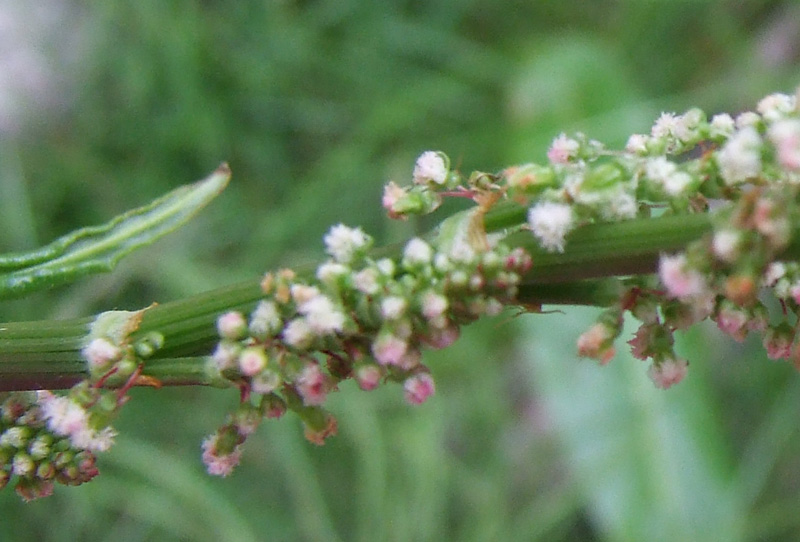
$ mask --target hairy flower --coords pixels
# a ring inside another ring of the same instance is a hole
[[[435,384],[433,379],[429,373],[418,373],[408,378],[404,383],[405,400],[410,404],[418,405],[423,403],[431,396],[435,393]]]
[[[425,265],[431,262],[433,255],[433,250],[429,244],[420,238],[413,238],[405,245],[403,260],[404,264],[413,266],[418,265]]]
[[[580,147],[580,145],[578,141],[567,136],[562,132],[552,143],[550,148],[547,153],[548,159],[554,164],[564,164],[569,163],[570,159],[575,158]]]
[[[703,295],[707,289],[707,284],[705,279],[701,273],[688,267],[688,263],[684,254],[679,254],[672,256],[662,254],[659,261],[659,276],[662,282],[667,289],[670,296],[682,299],[694,297]]]
[[[648,370],[648,376],[658,388],[667,389],[671,386],[680,382],[684,379],[688,371],[688,364],[686,360],[682,359],[668,357],[657,362],[654,362]]]
[[[305,365],[295,382],[298,392],[301,396],[305,405],[314,406],[323,404],[327,396],[328,391],[326,378],[324,374],[316,363],[310,363]]]
[[[230,311],[220,316],[217,320],[217,329],[220,337],[227,339],[236,340],[242,338],[247,330],[247,323],[243,315],[237,311]]]
[[[722,178],[729,185],[736,185],[755,177],[759,175],[762,167],[761,156],[761,138],[755,128],[751,127],[742,128],[730,138],[717,155],[717,160]]]
[[[99,368],[107,366],[121,358],[122,354],[122,350],[105,338],[94,338],[89,344],[82,349],[82,354],[91,367]]]
[[[347,264],[359,253],[367,248],[371,242],[371,238],[364,233],[360,228],[351,228],[342,224],[338,224],[330,229],[324,238],[327,253],[340,263]]]
[[[532,232],[538,239],[542,247],[550,251],[564,252],[565,236],[575,227],[575,218],[571,206],[565,204],[545,201],[538,203],[528,211],[528,223]]]
[[[447,178],[447,165],[441,154],[434,151],[426,151],[419,156],[415,164],[413,175],[413,182],[419,184],[424,184],[430,182],[440,185],[444,184]]]
[[[318,335],[326,335],[342,331],[346,319],[344,314],[336,308],[331,300],[327,296],[319,294],[311,298],[299,305],[298,312],[306,316],[306,322],[311,330]]]

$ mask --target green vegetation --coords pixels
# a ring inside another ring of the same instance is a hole
[[[111,308],[136,309],[256,276],[270,268],[320,259],[322,235],[332,223],[360,225],[383,243],[404,239],[432,222],[389,223],[378,204],[385,180],[406,181],[419,151],[441,148],[462,171],[492,171],[518,162],[543,160],[548,144],[560,131],[579,131],[621,146],[629,133],[646,131],[662,110],[679,112],[697,104],[710,113],[750,108],[764,95],[797,87],[798,45],[780,22],[797,15],[792,2],[492,2],[327,2],[85,3],[76,7],[84,21],[85,52],[67,108],[38,120],[0,150],[17,160],[24,184],[8,159],[0,163],[0,252],[27,250],[87,224],[96,224],[229,162],[235,175],[225,194],[185,228],[122,261],[115,273],[0,305],[3,321],[84,316]],[[437,379],[437,395],[418,409],[407,406],[396,386],[364,394],[350,381],[327,404],[340,418],[340,434],[320,449],[307,443],[296,423],[266,423],[249,442],[240,468],[228,479],[209,478],[200,460],[200,442],[238,401],[234,389],[134,389],[118,423],[119,443],[99,460],[102,477],[79,488],[57,488],[55,496],[24,506],[11,491],[0,492],[0,538],[11,540],[715,540],[795,540],[800,530],[796,482],[800,434],[796,429],[800,380],[791,365],[767,361],[760,344],[734,342],[711,328],[680,337],[677,350],[693,364],[686,382],[663,392],[646,380],[644,365],[623,352],[606,368],[576,357],[575,341],[597,316],[597,309],[569,309],[562,314],[497,317],[471,326],[455,346],[426,358]],[[782,38],[790,46],[781,57],[774,47]]]

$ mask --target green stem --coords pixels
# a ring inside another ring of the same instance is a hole
[[[619,285],[615,277],[654,272],[660,252],[678,250],[710,230],[710,220],[706,214],[635,220],[617,223],[586,225],[568,235],[565,253],[549,253],[540,249],[530,232],[520,231],[506,238],[511,245],[523,247],[533,255],[534,268],[524,277],[518,300],[525,305],[552,304],[581,304],[606,305],[617,298]],[[145,373],[158,379],[165,385],[222,385],[204,371],[204,358],[212,349],[217,339],[215,321],[220,313],[230,310],[250,311],[262,296],[259,278],[146,309],[132,341],[151,331],[157,331],[165,337],[164,346],[147,363]],[[60,321],[0,323],[0,390],[65,388],[86,377],[85,366],[80,353],[92,317]],[[486,229],[490,232],[518,226],[525,220],[525,208],[503,202],[485,216]],[[399,254],[399,247],[377,249],[382,255]],[[312,272],[313,267],[297,270],[302,274]]]

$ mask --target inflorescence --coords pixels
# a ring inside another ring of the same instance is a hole
[[[378,257],[371,237],[359,229],[337,224],[323,238],[329,258],[308,275],[286,269],[265,275],[261,283],[262,298],[251,313],[228,312],[217,318],[218,346],[208,358],[206,370],[240,389],[240,405],[221,428],[203,442],[203,460],[210,474],[227,476],[239,462],[243,443],[264,418],[276,418],[291,410],[302,419],[308,440],[319,445],[338,430],[336,419],[324,407],[328,395],[349,378],[367,391],[385,382],[401,383],[408,404],[421,404],[435,392],[434,380],[421,358],[424,348],[445,348],[457,339],[462,325],[510,305],[537,306],[537,299],[520,299],[519,293],[536,261],[516,240],[527,229],[542,251],[568,254],[570,233],[587,224],[705,213],[710,217],[711,232],[675,253],[662,253],[655,274],[617,277],[620,295],[577,340],[578,353],[606,365],[613,357],[626,312],[641,322],[629,344],[635,358],[651,361],[648,375],[659,388],[668,388],[684,379],[689,364],[674,351],[674,332],[709,318],[738,342],[750,332],[760,333],[769,358],[791,360],[799,366],[800,263],[785,257],[792,248],[800,183],[800,115],[797,97],[775,93],[760,101],[755,112],[708,117],[697,108],[680,115],[663,112],[648,134],[633,134],[622,151],[612,150],[582,134],[557,136],[547,153],[548,163],[518,165],[494,174],[478,172],[462,178],[442,152],[427,151],[417,159],[410,186],[387,183],[381,203],[392,219],[433,212],[446,196],[470,198],[478,205],[445,220],[435,233],[408,241],[398,255]],[[132,385],[158,385],[146,375],[147,360],[165,341],[155,332],[131,342],[143,314],[112,311],[97,318],[83,348],[90,378],[61,397],[48,392],[11,396],[0,409],[0,488],[17,476],[17,490],[26,500],[51,493],[54,481],[76,485],[96,475],[94,453],[109,448],[115,432],[109,426]],[[523,209],[527,220],[488,230],[484,218],[501,200]]]

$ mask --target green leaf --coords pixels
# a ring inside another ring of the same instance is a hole
[[[617,341],[617,355],[606,368],[588,360],[578,360],[575,351],[575,339],[594,322],[598,311],[571,309],[568,317],[551,316],[547,332],[540,318],[526,327],[523,351],[528,353],[531,369],[531,383],[536,388],[545,412],[562,444],[565,462],[581,493],[586,510],[602,540],[620,542],[647,540],[742,540],[747,508],[732,488],[732,458],[715,417],[706,375],[693,364],[685,381],[668,390],[657,390],[646,376],[647,364],[632,357],[623,339]],[[678,353],[685,349],[687,339],[694,341],[703,339],[680,336]],[[635,328],[629,321],[622,337],[630,337]]]
[[[0,256],[0,270],[7,271],[0,275],[0,299],[19,297],[35,291],[71,282],[90,274],[111,271],[122,258],[136,249],[149,244],[184,224],[224,189],[230,178],[230,170],[227,164],[223,164],[207,178],[194,184],[182,186],[144,206],[119,215],[104,225],[84,228],[66,235],[44,247],[26,253],[14,253]]]

